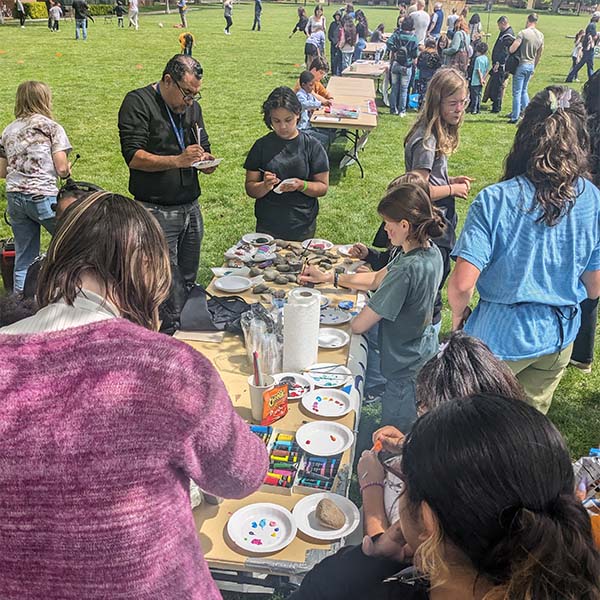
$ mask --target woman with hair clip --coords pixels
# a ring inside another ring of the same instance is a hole
[[[56,201],[58,177],[67,177],[71,171],[68,156],[71,146],[63,127],[52,119],[52,92],[45,83],[36,81],[24,81],[17,88],[14,112],[16,119],[6,127],[0,136],[0,178],[6,178],[7,211],[13,231],[15,242],[14,292],[22,293],[28,267],[39,254],[41,226],[53,235],[55,225],[55,214],[52,207]]]
[[[535,96],[526,110],[506,162],[503,180],[483,190],[472,203],[461,235],[453,251],[457,263],[448,283],[448,297],[452,312],[452,329],[462,328],[469,302],[476,286],[481,300],[465,324],[465,331],[485,342],[495,355],[506,362],[517,376],[532,404],[544,413],[548,411],[553,396],[571,356],[572,345],[580,325],[579,304],[586,298],[596,299],[600,293],[600,191],[588,180],[590,144],[585,106],[577,92],[562,86],[549,86]]]
[[[404,487],[399,498],[399,520],[381,535],[373,537],[366,536],[361,546],[347,547],[323,561],[306,575],[300,588],[289,600],[361,599],[384,600],[600,600],[600,556],[593,546],[590,519],[575,493],[575,483],[570,457],[563,438],[549,419],[521,400],[497,395],[478,394],[461,398],[440,405],[419,419],[404,443],[401,470]],[[409,563],[411,556],[414,569],[402,571]]]
[[[202,555],[190,506],[189,487],[191,478],[208,493],[239,499],[255,491],[263,481],[268,463],[265,448],[234,410],[223,383],[209,361],[186,344],[158,333],[158,308],[169,292],[170,270],[166,242],[156,219],[137,202],[109,192],[97,192],[70,206],[59,223],[40,275],[37,297],[41,309],[36,315],[0,330],[3,359],[0,363],[0,453],[3,462],[0,477],[0,597],[4,600],[53,598],[101,600],[107,598],[215,599],[221,597]]]
[[[574,343],[570,364],[586,373],[590,373],[594,357],[595,333],[598,314],[598,299],[584,299],[580,304],[581,316],[581,325]],[[583,88],[583,95],[588,115],[588,129],[591,143],[590,162],[590,171],[591,179],[596,186],[600,188],[600,69],[586,82]]]
[[[386,380],[385,389],[382,398],[382,424],[393,425],[403,431],[409,431],[416,418],[415,395],[415,382],[417,373],[424,363],[436,353],[438,347],[437,336],[432,323],[434,304],[441,278],[443,266],[440,251],[429,239],[441,236],[445,226],[442,215],[432,206],[428,196],[417,183],[402,183],[389,190],[378,205],[378,212],[385,223],[385,228],[392,245],[403,249],[380,271],[351,274],[324,273],[315,266],[308,266],[300,276],[300,282],[327,283],[340,287],[362,290],[375,290],[368,303],[353,320],[351,325],[353,333],[365,333],[375,326],[379,325],[378,342],[381,359],[381,371]]]

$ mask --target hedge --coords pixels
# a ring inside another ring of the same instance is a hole
[[[27,16],[32,19],[48,19],[48,14],[45,2],[29,2],[24,4],[25,10]],[[89,7],[89,14],[92,16],[101,16],[111,14],[113,13],[114,6],[107,4],[91,4]],[[68,5],[66,8],[72,12],[72,8]]]

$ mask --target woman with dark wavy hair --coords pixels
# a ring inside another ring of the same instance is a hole
[[[461,235],[453,251],[457,263],[448,285],[448,297],[452,312],[452,325],[455,330],[463,325],[465,313],[476,286],[481,299],[465,325],[465,332],[484,341],[494,354],[506,362],[516,375],[533,405],[544,413],[549,409],[553,394],[569,361],[581,320],[579,305],[586,298],[597,298],[600,293],[600,191],[589,180],[589,138],[585,105],[578,94],[565,86],[550,86],[537,94],[527,108],[506,161],[503,181],[483,190],[472,203]]]

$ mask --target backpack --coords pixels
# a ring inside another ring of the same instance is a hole
[[[407,45],[410,41],[401,39],[399,35],[392,34],[387,43],[387,48],[392,52],[393,62],[397,62],[400,66],[407,67],[410,63],[410,58],[409,60]]]
[[[417,63],[418,69],[426,69],[432,71],[437,70],[441,65],[441,59],[437,52],[421,52],[418,59]]]

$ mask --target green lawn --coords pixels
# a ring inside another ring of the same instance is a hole
[[[91,25],[87,43],[74,41],[74,23],[62,22],[59,34],[50,33],[43,22],[28,22],[24,30],[13,25],[0,27],[0,72],[4,75],[0,92],[0,128],[11,122],[16,86],[26,78],[46,81],[54,91],[55,118],[64,126],[76,151],[82,156],[73,173],[77,179],[92,181],[117,192],[127,193],[128,172],[120,154],[117,127],[117,111],[126,92],[157,80],[167,59],[179,50],[176,11],[170,15],[141,15],[139,31],[117,29],[115,21],[107,25],[101,16]],[[202,178],[205,229],[200,280],[207,281],[208,267],[221,264],[222,252],[245,232],[254,230],[253,202],[244,195],[242,162],[253,141],[266,132],[260,113],[261,103],[275,86],[292,84],[302,67],[304,38],[299,35],[288,41],[288,35],[295,23],[296,5],[264,4],[262,32],[252,32],[253,5],[235,5],[232,36],[223,35],[224,22],[220,5],[196,7],[189,11],[188,22],[197,40],[195,55],[202,62],[205,73],[202,104],[214,154],[226,159],[214,175]],[[403,171],[403,139],[415,116],[399,119],[382,111],[378,128],[373,132],[362,158],[367,176],[362,180],[356,166],[343,173],[332,167],[330,193],[321,201],[318,235],[339,242],[370,241],[379,223],[374,209],[388,182]],[[515,131],[503,118],[485,112],[477,116],[466,116],[460,151],[450,159],[451,174],[466,174],[476,178],[474,192],[497,180]],[[570,370],[559,388],[550,415],[567,437],[574,457],[586,452],[589,446],[599,444],[600,412],[597,405],[600,374],[596,369],[590,377]],[[539,26],[546,36],[546,52],[529,88],[533,93],[549,83],[563,82],[569,68],[572,40],[565,37],[583,28],[589,18],[541,15]],[[368,8],[366,12],[372,28],[383,21],[389,31],[395,22],[395,8]],[[526,13],[508,12],[516,30],[522,28]],[[365,411],[365,430],[373,424],[373,411]],[[500,12],[491,14],[492,44],[496,34],[495,22]],[[9,235],[9,228],[0,222],[0,238]],[[459,205],[462,223],[469,203]],[[328,7],[325,12],[328,20],[335,9]],[[4,194],[0,193],[0,209],[5,206]],[[448,328],[448,310],[444,322]]]

